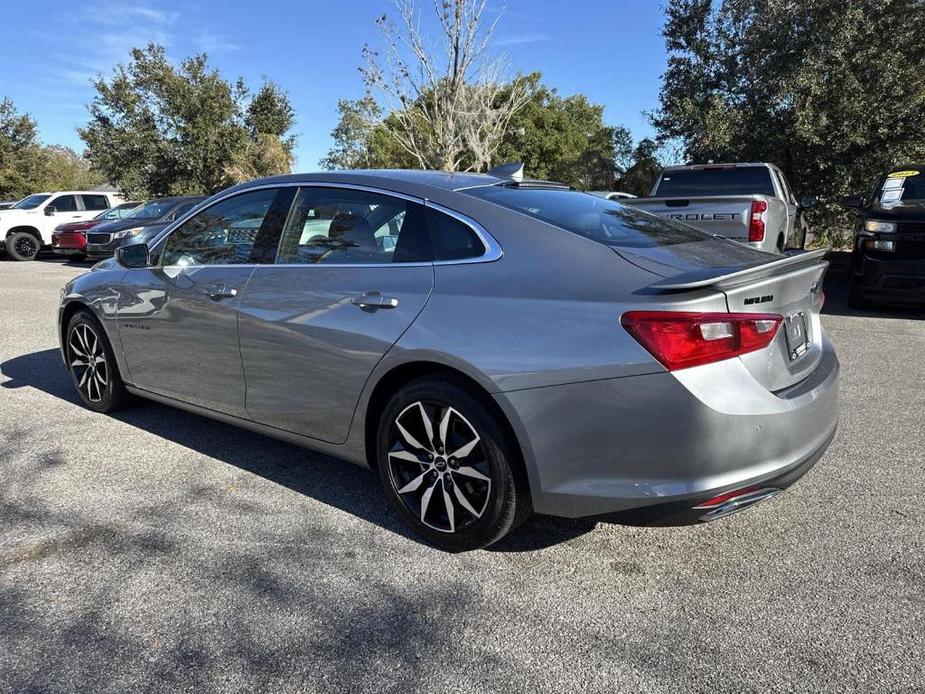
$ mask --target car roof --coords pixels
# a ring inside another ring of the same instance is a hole
[[[401,188],[406,190],[423,187],[448,191],[456,191],[473,187],[496,185],[510,180],[486,174],[463,172],[449,172],[426,170],[383,169],[334,171],[311,173],[299,173],[255,180],[235,186],[234,189],[244,189],[261,185],[271,185],[276,183],[325,182],[365,185],[387,189]]]
[[[693,164],[681,165],[673,165],[664,167],[663,171],[686,170],[694,170],[710,168],[734,168],[757,167],[769,167],[774,166],[767,162],[732,162],[728,163]]]

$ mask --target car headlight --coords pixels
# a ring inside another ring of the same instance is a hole
[[[872,220],[867,220],[865,223],[865,230],[869,232],[876,232],[887,233],[896,231],[896,222],[888,222]]]
[[[145,229],[142,227],[137,227],[113,233],[112,239],[120,239],[129,237],[133,237],[138,235]]]

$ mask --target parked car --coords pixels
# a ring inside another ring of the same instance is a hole
[[[798,201],[785,177],[778,167],[767,163],[727,164],[665,167],[658,177],[650,196],[624,200],[625,204],[671,219],[683,222],[706,232],[746,244],[760,250],[781,253],[788,247],[804,247],[808,227],[803,213],[817,204],[816,197],[807,196]]]
[[[117,248],[129,243],[146,241],[162,230],[166,225],[182,216],[205,198],[192,196],[152,199],[138,206],[122,219],[99,225],[87,233],[86,256],[92,259],[102,259],[111,257]]]
[[[629,199],[638,197],[629,193],[617,191],[589,191],[590,194],[612,200]]]
[[[62,358],[86,407],[111,413],[132,393],[294,442],[378,470],[387,497],[410,527],[434,544],[451,551],[480,547],[500,539],[531,512],[638,522],[688,523],[717,519],[775,495],[808,471],[832,441],[838,417],[838,360],[819,320],[825,264],[822,251],[781,258],[560,185],[487,175],[416,171],[369,171],[295,175],[259,180],[225,190],[145,243],[129,245],[64,287],[58,320]]]
[[[61,255],[75,255],[81,257],[86,257],[86,231],[100,224],[121,219],[128,215],[131,211],[142,203],[132,202],[122,203],[100,213],[95,217],[89,220],[64,224],[57,226],[52,234],[52,248],[55,253]]]
[[[15,260],[32,260],[43,247],[51,246],[54,228],[63,223],[89,220],[101,212],[123,202],[119,196],[109,192],[77,191],[66,191],[53,193],[41,193],[28,196],[0,214],[0,237],[5,240],[4,246],[9,256]]]
[[[854,196],[841,199],[841,204],[858,215],[855,231],[851,265],[849,303],[855,307],[861,307],[870,302],[925,305],[925,164],[905,164],[889,170],[879,177],[869,197]]]

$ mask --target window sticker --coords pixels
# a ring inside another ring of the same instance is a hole
[[[881,203],[887,203],[898,202],[902,199],[903,189],[901,188],[897,189],[884,191],[881,199]]]
[[[884,191],[893,189],[902,188],[905,180],[905,177],[901,178],[889,178],[884,182],[883,189]]]
[[[887,178],[903,178],[917,176],[921,173],[919,171],[911,170],[909,171],[901,171],[890,173]]]

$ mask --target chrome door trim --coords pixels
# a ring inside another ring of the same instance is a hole
[[[497,261],[504,255],[500,245],[484,227],[469,217],[430,200],[367,185],[347,183],[300,181],[256,185],[218,195],[195,207],[173,222],[147,243],[149,247],[153,247],[193,216],[231,197],[253,191],[272,188],[295,187],[301,188],[316,187],[356,190],[394,197],[429,207],[454,218],[469,227],[479,238],[486,249],[484,253],[477,257],[452,260],[398,263],[346,263],[254,264],[250,263],[232,264],[186,265],[155,266],[160,268],[173,267],[187,268],[210,267],[241,267],[245,265],[283,267],[330,267],[383,268],[419,267],[437,265],[454,265]]]

